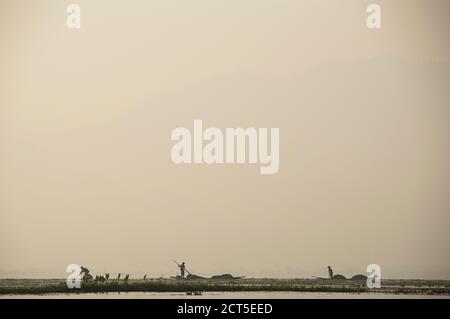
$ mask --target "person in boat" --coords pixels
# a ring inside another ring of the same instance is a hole
[[[333,271],[331,267],[329,265],[328,268],[329,278],[332,279],[333,277]]]
[[[90,273],[90,271],[86,268],[82,266],[81,267],[80,277],[81,275],[83,276],[82,279],[85,280],[89,280],[93,279],[93,277]]]
[[[186,270],[185,262],[183,262],[179,265],[178,266],[180,269],[181,276],[184,280],[185,276],[185,268]]]

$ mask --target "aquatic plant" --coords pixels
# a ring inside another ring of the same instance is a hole
[[[334,285],[324,284],[324,281],[306,281],[257,279],[234,281],[224,281],[200,280],[196,281],[163,279],[152,279],[144,281],[140,280],[130,280],[128,274],[123,281],[107,281],[100,283],[100,281],[95,281],[83,282],[80,289],[69,289],[66,284],[65,280],[57,281],[53,280],[49,280],[38,285],[0,285],[0,295],[5,294],[35,294],[58,293],[93,293],[116,292],[189,292],[193,294],[196,292],[215,291],[232,291],[239,292],[250,291],[254,292],[275,291],[285,292],[289,291],[296,292],[319,292],[362,293],[366,292],[379,293],[399,293],[403,294],[438,295],[450,295],[450,285],[446,283],[430,289],[429,285],[402,287],[396,284],[384,286],[380,289],[373,290],[361,285],[348,283],[344,285]]]

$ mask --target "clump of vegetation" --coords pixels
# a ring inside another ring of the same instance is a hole
[[[363,285],[350,284],[342,285],[331,285],[319,282],[306,284],[293,281],[267,280],[220,281],[202,280],[195,281],[183,280],[152,279],[142,280],[131,280],[128,273],[121,281],[119,273],[117,280],[106,280],[107,276],[98,276],[95,280],[82,282],[80,289],[69,289],[64,280],[57,282],[53,281],[49,284],[20,286],[0,286],[0,294],[36,294],[59,293],[95,293],[118,292],[179,292],[186,293],[191,292],[220,291],[225,292],[229,291],[242,292],[247,291],[256,292],[273,291],[288,292],[288,291],[297,292],[362,293],[366,292],[385,293],[420,294],[424,295],[429,294],[439,294],[450,295],[450,287],[438,287],[430,289],[429,286],[407,288],[398,286],[393,286],[375,290],[369,289]]]

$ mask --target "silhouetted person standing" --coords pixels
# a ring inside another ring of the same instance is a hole
[[[330,279],[334,278],[333,277],[333,271],[331,267],[329,265],[328,267],[328,271]]]
[[[186,267],[185,266],[185,262],[182,262],[180,266],[179,264],[178,266],[180,269],[181,277],[184,278],[185,278],[185,271]]]

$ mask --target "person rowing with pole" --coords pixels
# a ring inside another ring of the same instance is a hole
[[[183,262],[180,264],[174,260],[173,260],[178,266],[180,268],[181,278],[184,279],[185,279],[185,273],[186,271],[189,275],[190,273],[190,272],[186,270],[186,267],[185,262]]]

